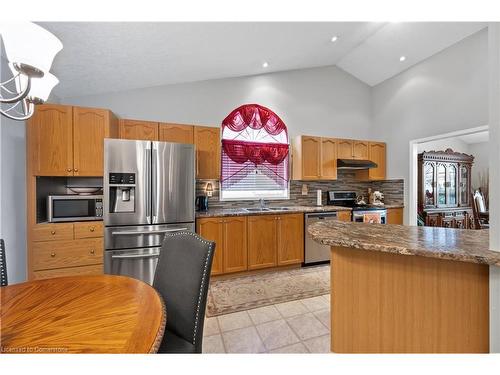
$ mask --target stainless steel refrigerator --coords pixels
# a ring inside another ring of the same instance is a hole
[[[194,207],[195,195],[195,156],[194,145],[176,143],[106,139],[104,145],[104,178],[103,217],[105,228],[105,248],[104,265],[105,273],[123,275],[139,279],[151,284],[153,279],[161,247],[165,234],[180,231],[194,231],[195,211]]]

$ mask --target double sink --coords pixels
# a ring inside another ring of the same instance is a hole
[[[270,212],[288,211],[293,210],[293,208],[287,207],[254,207],[250,208],[243,208],[243,210],[245,210],[249,212],[267,212],[272,211]]]

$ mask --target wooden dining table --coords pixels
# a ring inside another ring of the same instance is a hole
[[[166,322],[166,314],[164,302],[154,288],[144,282],[124,276],[104,275],[76,276],[31,281],[0,288],[0,352],[7,353],[152,353],[157,352],[163,336]]]

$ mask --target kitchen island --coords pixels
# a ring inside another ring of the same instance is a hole
[[[341,353],[487,353],[489,349],[489,265],[500,266],[500,253],[488,250],[488,232],[442,228],[371,224],[331,221],[308,226],[308,233],[314,240],[331,247],[331,320],[332,326],[331,351]]]

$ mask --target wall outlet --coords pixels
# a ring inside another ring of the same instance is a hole
[[[302,184],[302,190],[301,194],[304,195],[308,195],[308,188],[307,184]]]

